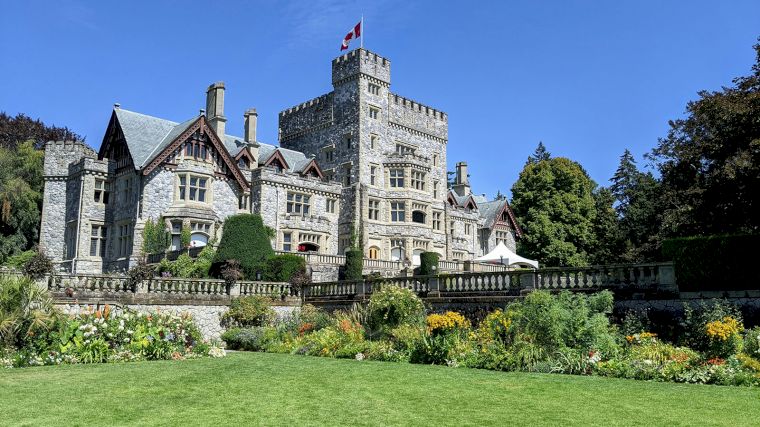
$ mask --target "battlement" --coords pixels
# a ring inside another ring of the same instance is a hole
[[[73,163],[78,162],[85,158],[93,159],[97,159],[97,153],[90,147],[81,141],[50,141],[45,144],[44,171],[44,175],[49,176],[59,176],[68,175],[69,171],[69,166]]]
[[[352,51],[336,58],[332,62],[332,81],[334,86],[340,84],[344,81],[360,74],[364,74],[375,78],[390,85],[390,60],[368,50],[361,48]]]
[[[448,118],[446,113],[415,101],[397,94],[389,93],[389,104],[396,105],[411,111],[429,116],[446,122]]]
[[[317,97],[282,111],[279,114],[280,118],[284,118],[292,114],[297,113],[303,110],[320,105],[327,106],[331,105],[332,101],[332,93],[328,93]]]

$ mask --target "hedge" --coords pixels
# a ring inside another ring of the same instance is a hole
[[[266,261],[266,266],[264,274],[265,280],[280,282],[289,282],[291,278],[296,272],[305,270],[306,263],[304,258],[297,255],[290,254],[274,255]]]
[[[351,249],[346,252],[346,262],[344,272],[344,280],[358,280],[362,279],[363,259],[363,251],[356,249]]]
[[[437,273],[438,268],[439,254],[435,252],[424,252],[420,254],[420,260],[419,275],[433,275]]]
[[[675,273],[678,286],[680,291],[723,290],[738,290],[757,289],[760,284],[760,270],[756,266],[758,249],[760,245],[760,235],[719,235],[715,236],[675,238],[663,240],[662,253],[665,259],[674,261],[675,267]]]
[[[260,216],[255,214],[239,214],[227,218],[224,223],[223,232],[211,269],[211,274],[215,277],[220,277],[222,267],[227,260],[235,259],[239,261],[246,279],[253,280],[257,271],[263,271],[266,260],[274,255],[267,231]]]

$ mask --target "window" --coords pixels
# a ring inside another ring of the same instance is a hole
[[[334,159],[334,149],[329,149],[324,151],[324,160],[327,162],[332,162]]]
[[[180,174],[178,177],[178,182],[179,200],[185,201],[206,202],[206,193],[208,185],[208,178],[189,174]]]
[[[396,143],[396,153],[399,154],[414,154],[416,150],[412,147],[408,145],[400,143]]]
[[[310,196],[304,194],[296,193],[290,193],[290,191],[287,195],[287,204],[286,209],[287,213],[307,215],[309,214],[309,206]]]
[[[391,222],[405,222],[405,202],[391,202]]]
[[[438,156],[437,154],[433,154],[433,166],[438,166]]]
[[[241,169],[249,169],[249,160],[245,157],[241,157],[238,161],[238,167]]]
[[[178,250],[182,249],[181,241],[181,237],[182,221],[171,221],[171,231],[172,239],[171,250]]]
[[[455,228],[455,223],[454,221],[450,221],[449,233],[452,237],[454,236]]]
[[[434,230],[441,230],[441,212],[433,212],[433,214],[432,225]]]
[[[292,233],[288,232],[284,232],[283,235],[283,239],[282,250],[286,252],[290,252],[292,249]]]
[[[376,177],[377,167],[375,166],[370,166],[370,185],[376,185]]]
[[[104,180],[100,179],[95,179],[94,202],[99,203],[108,204],[110,196],[110,184]]]
[[[105,257],[106,239],[106,234],[107,230],[105,226],[101,225],[93,225],[91,229],[90,256],[94,257],[98,256],[101,257]]]
[[[345,147],[350,150],[352,147],[352,137],[350,136],[345,136],[344,139]]]
[[[425,173],[418,171],[411,171],[411,187],[417,190],[421,190],[421,191],[425,189]]]
[[[508,238],[509,232],[505,231],[498,231],[498,229],[495,233],[496,240],[496,244],[503,243],[504,245],[508,245],[509,238],[508,240]]]
[[[391,261],[403,261],[405,258],[404,240],[391,240]]]
[[[390,175],[390,187],[400,188],[404,187],[404,169],[390,169],[389,173]]]
[[[370,247],[369,250],[368,257],[371,259],[379,259],[379,248],[374,246],[372,247]]]
[[[118,257],[125,257],[129,256],[132,252],[132,224],[123,224],[118,226],[118,239],[117,243],[118,249]]]
[[[351,184],[351,177],[352,169],[350,165],[345,166],[345,171],[343,179],[343,185],[346,186],[350,186]]]
[[[122,202],[126,204],[131,203],[133,194],[132,185],[132,178],[128,177],[122,181]]]
[[[67,224],[65,232],[65,245],[66,259],[71,259],[75,257],[76,251],[77,225],[77,221],[72,221]]]
[[[377,85],[372,83],[368,83],[368,89],[369,93],[375,95],[379,95],[380,91],[380,86]]]
[[[425,212],[420,210],[414,210],[412,213],[412,221],[416,223],[425,224]]]
[[[456,251],[454,252],[453,253],[453,258],[456,260],[460,260],[464,259],[464,254],[465,253]]]
[[[336,206],[337,202],[335,199],[327,198],[326,201],[326,211],[329,213],[336,213]]]
[[[379,117],[380,110],[378,108],[374,107],[369,107],[368,113],[368,117],[371,119],[377,120]]]
[[[472,228],[471,224],[467,223],[465,223],[464,226],[465,234],[469,236],[472,232]]]
[[[373,220],[379,220],[380,205],[380,201],[378,200],[370,199],[368,203],[368,219]]]
[[[438,187],[439,183],[436,181],[434,182],[433,183],[433,196],[436,200],[438,197]]]
[[[239,209],[242,210],[249,210],[250,206],[250,196],[251,195],[243,194],[239,196]]]
[[[378,136],[376,135],[370,135],[370,148],[375,150],[378,139]]]
[[[298,252],[319,252],[320,235],[307,233],[299,233],[299,244],[297,248]]]
[[[185,145],[185,155],[189,157],[192,156],[193,150],[193,143],[191,142],[187,142]]]

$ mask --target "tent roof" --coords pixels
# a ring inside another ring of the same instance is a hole
[[[538,268],[538,262],[536,261],[527,259],[516,254],[504,245],[503,242],[499,242],[499,244],[489,253],[481,257],[475,259],[475,261],[493,262],[496,261],[511,265],[519,264],[528,265],[534,268]]]

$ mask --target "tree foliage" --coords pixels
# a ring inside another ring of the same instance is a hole
[[[238,214],[227,218],[224,223],[222,237],[211,268],[211,274],[217,278],[221,273],[221,269],[228,260],[238,260],[246,278],[253,280],[257,271],[264,271],[264,262],[275,254],[261,217],[255,214]]]
[[[618,262],[641,262],[659,259],[660,249],[661,203],[661,186],[659,182],[650,172],[646,173],[639,171],[634,158],[630,151],[626,149],[620,159],[619,165],[611,180],[610,190],[616,201],[616,210],[619,220],[619,227],[624,246],[619,252]]]
[[[529,164],[533,164],[537,163],[541,161],[548,160],[551,158],[551,153],[549,153],[541,140],[536,149],[532,155],[528,157],[527,162]]]
[[[169,247],[170,243],[171,235],[162,217],[159,217],[155,222],[151,217],[145,223],[143,231],[143,250],[145,254],[163,253]]]
[[[596,216],[596,207],[592,192],[596,185],[579,164],[569,159],[559,157],[526,163],[517,181],[512,188],[513,199],[511,205],[519,223],[526,235],[520,240],[520,250],[524,255],[538,260],[548,266],[581,266],[589,264],[589,254],[595,242],[594,223]]]
[[[43,152],[35,149],[33,141],[29,140],[13,148],[6,148],[0,147],[0,263],[4,262],[7,257],[31,248],[38,239],[40,215],[42,201],[43,181],[42,174]]]
[[[663,222],[664,234],[676,236],[745,232],[756,233],[760,231],[760,135],[760,42],[754,46],[756,53],[756,61],[749,76],[734,78],[733,84],[718,91],[700,91],[698,100],[687,103],[685,118],[671,121],[667,136],[661,139],[651,154],[660,171],[663,187]]]
[[[36,148],[41,148],[42,144],[48,141],[58,141],[65,140],[72,141],[77,140],[82,141],[85,139],[66,127],[47,126],[38,119],[34,120],[24,114],[20,113],[13,117],[9,116],[4,112],[0,112],[0,148],[14,149],[18,145],[24,141],[31,140]]]
[[[623,235],[619,227],[619,222],[618,217],[613,206],[615,200],[610,190],[601,186],[593,192],[596,214],[596,219],[593,224],[593,227],[596,243],[590,253],[590,263],[595,265],[612,264],[620,261],[621,254],[624,252],[624,240]]]

